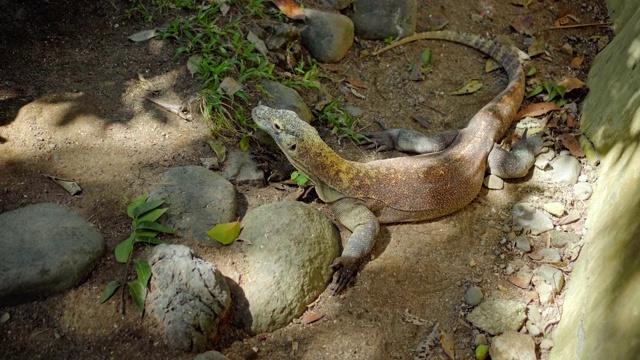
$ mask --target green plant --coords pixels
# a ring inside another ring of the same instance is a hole
[[[526,96],[528,98],[535,96],[545,91],[548,95],[546,102],[553,102],[560,106],[565,105],[568,101],[568,99],[565,99],[566,88],[561,85],[556,85],[548,81],[543,81],[543,85],[539,85]]]
[[[295,182],[299,187],[303,187],[307,184],[309,180],[306,175],[301,172],[296,170],[291,173],[291,180]]]
[[[358,143],[366,138],[365,136],[354,132],[352,128],[355,124],[357,119],[351,116],[348,111],[344,110],[342,107],[342,99],[340,98],[334,100],[323,108],[322,111],[315,111],[317,119],[327,122],[332,128],[331,133],[341,138],[347,137]]]
[[[151,245],[157,245],[165,242],[156,237],[161,233],[174,234],[174,231],[169,227],[158,223],[157,220],[166,212],[168,208],[158,208],[165,202],[162,200],[148,201],[148,195],[143,195],[133,200],[128,206],[127,214],[132,220],[132,231],[129,237],[116,246],[114,253],[116,261],[126,264],[124,277],[125,281],[121,282],[117,280],[113,280],[107,284],[101,297],[101,303],[105,303],[126,280],[129,266],[132,261],[133,248],[136,244]],[[148,282],[151,275],[151,268],[147,261],[143,259],[135,259],[133,262],[137,275],[137,279],[126,282],[129,289],[129,293],[141,313],[144,314],[144,302],[146,297]]]
[[[294,77],[290,79],[283,81],[284,85],[297,89],[304,88],[310,88],[320,90],[320,85],[318,80],[326,76],[323,75],[315,60],[310,59],[306,62],[302,61],[294,68]]]

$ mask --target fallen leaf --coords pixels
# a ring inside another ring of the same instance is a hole
[[[147,30],[141,31],[132,35],[128,37],[128,39],[135,42],[139,42],[146,41],[156,36],[160,35],[160,33],[155,29],[150,29],[152,30]]]
[[[559,137],[564,147],[568,149],[573,156],[578,157],[584,157],[585,155],[580,146],[578,141],[575,137],[574,135],[565,133],[565,134],[560,135]]]
[[[291,0],[272,0],[272,1],[284,15],[291,19],[304,20],[306,17],[302,8]]]
[[[582,55],[577,56],[572,59],[570,65],[572,68],[577,69],[581,66],[585,58],[583,53]]]
[[[577,127],[577,123],[574,118],[571,114],[567,114],[566,123],[568,127],[573,128]]]
[[[533,260],[538,261],[543,259],[543,256],[536,252],[537,253],[534,253],[528,254],[529,258],[531,258]]]
[[[430,126],[430,122],[424,117],[420,115],[412,115],[412,118],[424,127],[427,128]]]
[[[533,57],[544,53],[545,49],[545,43],[544,39],[540,38],[537,38],[534,43],[530,45],[527,52],[529,56]]]
[[[510,2],[512,3],[510,4],[517,6],[519,6],[527,8],[533,1],[531,0],[515,0]]]
[[[344,95],[346,101],[351,104],[356,104],[357,102],[356,98],[354,96],[347,92],[345,92]]]
[[[565,16],[561,16],[563,17],[559,17],[554,23],[554,26],[557,27],[564,25],[566,25],[570,21],[569,17]]]
[[[219,139],[210,139],[206,141],[208,142],[207,143],[214,152],[216,156],[220,162],[224,162],[224,161],[226,157],[226,147],[223,142]]]
[[[530,30],[531,26],[533,23],[533,17],[532,15],[528,15],[524,17],[516,20],[510,24],[516,32],[523,33],[528,33]]]
[[[502,67],[500,64],[491,58],[490,58],[486,61],[485,66],[485,72],[488,73],[493,71]]]
[[[565,87],[565,91],[568,92],[573,91],[571,90],[582,88],[586,86],[586,84],[580,80],[574,77],[570,77],[561,81],[558,85],[563,86]]]
[[[463,95],[470,94],[476,92],[482,88],[483,84],[482,80],[478,79],[470,79],[460,88],[448,94],[451,95]]]
[[[346,78],[345,81],[350,84],[356,87],[363,89],[367,89],[367,86],[363,83],[362,82],[352,78]]]
[[[549,128],[557,128],[558,118],[554,116],[553,116],[549,122],[547,123],[546,127]]]
[[[301,320],[303,324],[307,325],[315,322],[323,318],[324,316],[323,314],[319,314],[314,312],[308,312],[303,315],[302,320]]]
[[[447,356],[451,359],[455,359],[455,339],[453,335],[442,332],[441,331],[440,341],[442,348]]]
[[[225,245],[231,244],[233,242],[238,238],[241,229],[241,225],[239,221],[233,221],[235,222],[223,223],[219,224],[215,226],[211,229],[205,232],[207,235],[217,241]]]
[[[543,115],[551,111],[557,111],[562,109],[558,105],[554,103],[541,102],[539,103],[535,103],[528,106],[516,114],[515,120],[518,120],[528,116],[529,117],[533,117]]]
[[[552,58],[546,54],[541,54],[540,57],[542,59],[549,62],[553,62],[553,58]]]
[[[78,184],[76,182],[59,178],[54,176],[48,175],[43,175],[46,177],[52,180],[62,187],[65,190],[72,196],[77,194],[81,192],[82,190]]]
[[[223,93],[225,93],[232,96],[233,95],[237,92],[241,90],[242,90],[242,85],[239,83],[234,79],[230,77],[225,77],[219,86],[218,92]]]
[[[558,221],[558,225],[564,225],[575,222],[576,221],[580,219],[580,217],[579,213],[574,210],[570,210],[572,211],[569,211],[568,215],[562,218]]]
[[[200,54],[195,54],[195,55],[190,56],[187,62],[187,68],[192,76],[196,73],[197,73],[201,62],[203,61],[203,56]]]

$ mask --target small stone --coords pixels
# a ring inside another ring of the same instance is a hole
[[[553,299],[554,295],[554,291],[552,286],[544,281],[540,276],[534,276],[532,280],[536,292],[539,300],[542,305],[547,305],[551,303]]]
[[[471,266],[472,268],[476,266],[478,264],[474,261],[476,260],[471,259],[473,260],[470,260],[469,264],[470,268]]]
[[[575,197],[579,200],[584,201],[588,200],[591,196],[593,192],[593,189],[590,184],[589,184],[585,182],[581,182],[576,184],[573,186],[573,192]]]
[[[549,233],[551,245],[558,248],[564,247],[570,244],[576,243],[580,240],[581,236],[575,233],[571,233],[555,230],[551,230]]]
[[[497,299],[492,299],[481,303],[467,316],[467,320],[471,322],[473,325],[490,334],[495,335],[502,333],[509,330],[518,331],[526,319],[525,310],[525,305],[520,302]]]
[[[540,211],[534,208],[532,204],[528,203],[519,203],[514,205],[511,212],[514,226],[519,226],[530,229],[532,235],[538,235],[547,231],[553,229],[553,223],[549,217]]]
[[[541,332],[537,326],[533,324],[534,323],[530,320],[527,320],[525,324],[525,327],[530,335],[534,337],[540,335]]]
[[[543,264],[538,268],[537,273],[543,280],[552,286],[556,294],[560,292],[563,287],[565,282],[564,275],[561,270],[546,264]]]
[[[575,184],[577,181],[581,171],[582,167],[579,160],[572,156],[568,155],[562,155],[555,159],[551,164],[553,168],[552,176],[552,180],[557,183],[564,184]]]
[[[220,166],[218,158],[212,157],[208,158],[200,158],[201,163],[206,169],[211,170],[219,170]]]
[[[495,175],[491,174],[491,175],[486,176],[483,181],[484,186],[489,189],[495,190],[499,190],[504,188],[504,180],[499,177]]]
[[[6,312],[1,315],[3,316],[0,316],[0,324],[3,324],[10,320],[10,314],[7,312]]]
[[[533,276],[533,273],[527,266],[516,273],[509,276],[508,281],[519,288],[526,289],[528,288],[530,283]]]
[[[579,182],[586,182],[588,180],[588,176],[585,174],[583,174],[579,176],[578,179]]]
[[[559,217],[563,215],[565,211],[564,205],[562,203],[558,202],[554,202],[550,203],[547,203],[543,205],[543,209],[549,213],[554,216]]]
[[[476,346],[481,345],[487,345],[488,343],[486,336],[487,335],[481,334],[477,334],[474,339],[474,343]]]
[[[543,339],[540,343],[540,349],[545,350],[549,350],[554,347],[555,344],[554,344],[553,340],[546,338],[548,339]]]
[[[553,263],[562,261],[560,253],[557,248],[542,248],[537,251],[537,255],[541,257],[541,262]]]
[[[493,338],[490,350],[490,355],[492,360],[536,360],[535,347],[535,343],[530,336],[513,331],[508,331]]]
[[[515,243],[515,247],[519,250],[525,253],[527,253],[531,251],[531,247],[529,239],[524,236],[519,236],[518,238],[517,236]]]
[[[484,296],[482,291],[480,287],[476,286],[471,286],[467,291],[464,297],[466,303],[471,306],[475,306],[481,303],[482,301]]]
[[[194,360],[229,360],[229,358],[217,351],[208,351],[195,356]]]
[[[535,163],[534,163],[536,167],[542,170],[544,170],[555,156],[556,155],[554,151],[555,150],[550,149],[549,150],[540,154],[536,157]]]

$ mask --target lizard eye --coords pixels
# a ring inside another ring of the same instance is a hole
[[[290,146],[289,146],[288,150],[291,152],[295,152],[297,148],[297,144],[293,143],[295,144],[293,144]]]
[[[277,119],[272,119],[271,124],[272,122],[272,126],[277,132],[281,132],[284,131],[284,127],[281,124]]]

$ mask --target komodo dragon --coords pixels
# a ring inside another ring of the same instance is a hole
[[[491,56],[503,66],[509,76],[509,84],[503,91],[471,118],[467,126],[457,132],[429,138],[419,133],[406,130],[392,129],[368,135],[381,150],[394,149],[425,154],[360,163],[343,159],[324,143],[314,128],[302,120],[293,111],[273,109],[265,106],[258,106],[252,110],[253,119],[260,128],[270,134],[292,164],[314,182],[318,196],[329,205],[337,220],[352,232],[340,257],[336,258],[331,266],[336,270],[330,288],[334,294],[342,291],[353,279],[361,261],[372,249],[381,224],[433,219],[457,211],[471,202],[480,192],[487,165],[503,165],[497,172],[504,177],[518,177],[526,175],[534,160],[535,152],[540,142],[535,136],[517,143],[518,151],[507,152],[494,146],[508,130],[524,96],[525,77],[515,48],[475,36],[446,31],[418,33],[392,46],[418,39],[439,39],[465,44]]]

